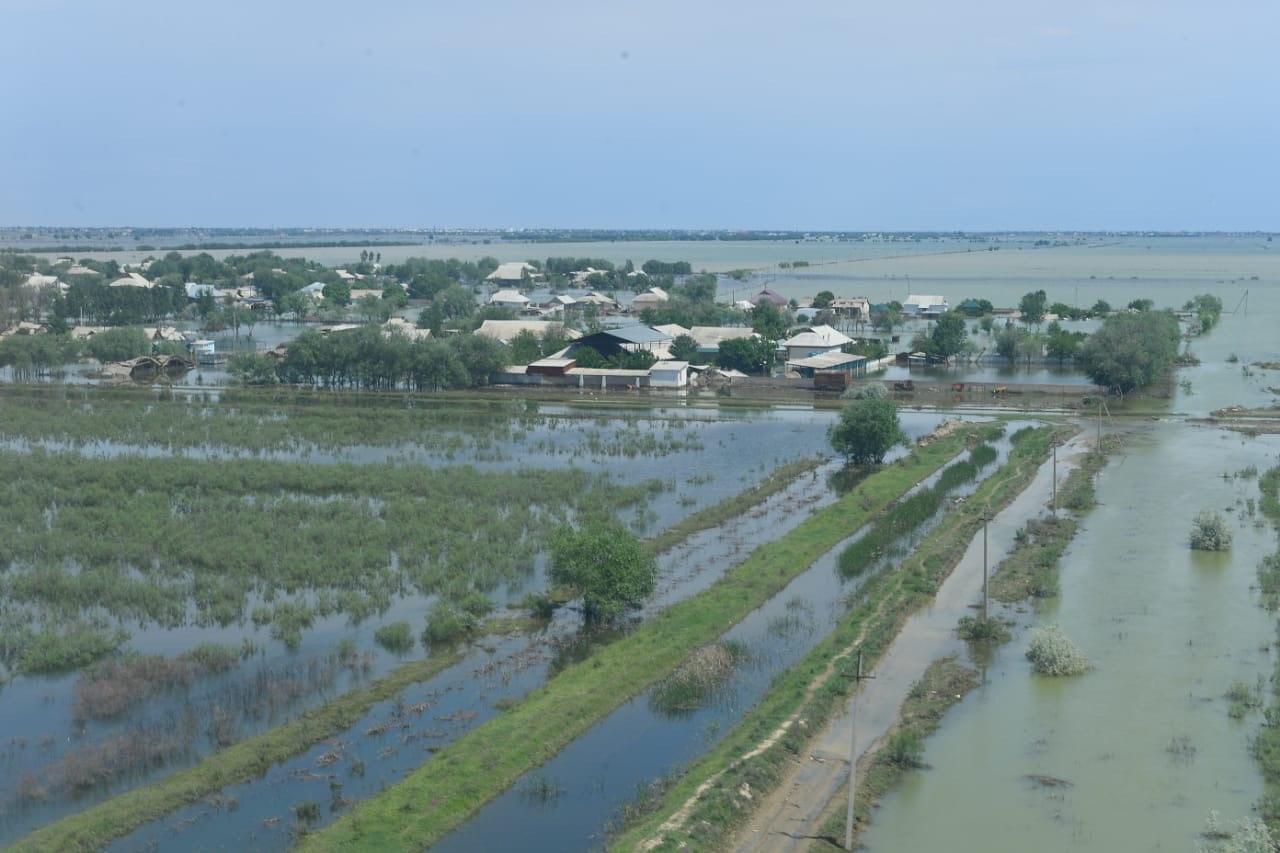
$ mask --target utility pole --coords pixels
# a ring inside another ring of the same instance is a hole
[[[856,692],[861,681],[865,679],[874,679],[875,675],[863,675],[863,652],[859,650],[857,656],[857,669],[855,677],[854,693],[851,697],[850,704],[850,744],[848,778],[848,797],[846,819],[845,850],[853,851],[853,829],[854,807],[856,788],[856,763],[857,759],[856,746]]]
[[[1056,497],[1057,493],[1056,455],[1057,442],[1055,440],[1052,446],[1053,456],[1052,479],[1052,514],[1056,519],[1057,511],[1057,501]]]

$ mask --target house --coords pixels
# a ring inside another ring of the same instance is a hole
[[[581,285],[586,283],[594,275],[607,276],[610,274],[608,270],[601,270],[591,267],[587,267],[586,269],[570,273],[570,279],[573,284]]]
[[[486,281],[492,282],[496,284],[518,284],[524,280],[536,278],[542,276],[537,268],[526,262],[506,262],[501,264],[486,277]]]
[[[645,291],[635,296],[631,304],[633,309],[637,311],[642,310],[647,307],[653,307],[669,301],[669,296],[666,291],[656,285],[649,288]]]
[[[349,285],[353,285],[357,281],[363,279],[363,275],[352,273],[344,269],[335,269],[334,271],[341,281]]]
[[[672,324],[657,325],[652,327],[656,330],[671,337],[673,339],[682,335],[689,335],[691,330],[673,322]]]
[[[945,297],[936,295],[909,295],[907,299],[903,304],[902,313],[907,316],[914,317],[936,317],[948,310],[949,306]]]
[[[340,323],[332,325],[320,327],[319,331],[323,335],[337,334],[356,330],[361,328],[361,324],[349,323]]]
[[[425,340],[431,338],[432,334],[430,329],[420,328],[402,317],[390,317],[382,326],[383,332],[385,336],[401,335],[411,340]]]
[[[143,332],[150,341],[155,342],[164,342],[185,343],[186,339],[182,333],[176,327],[168,326],[162,326],[158,327],[153,327],[143,328]]]
[[[720,346],[723,342],[735,339],[753,337],[757,335],[751,328],[743,326],[693,326],[689,331],[689,335],[697,342],[700,355],[712,357],[719,353]]]
[[[527,306],[531,301],[518,291],[513,289],[504,289],[496,292],[489,297],[489,304],[501,307],[508,307],[520,310]]]
[[[560,336],[567,340],[575,340],[581,337],[579,332],[565,327],[562,323],[542,320],[485,320],[474,334],[490,338],[504,344],[510,343],[520,332],[528,331],[543,339],[549,336]]]
[[[649,352],[657,356],[664,351],[671,340],[671,336],[650,327],[638,324],[630,326],[607,329],[581,337],[574,345],[572,349],[577,350],[584,347],[593,349],[606,358],[625,352]]]
[[[108,327],[90,326],[77,325],[72,327],[69,334],[73,339],[82,340],[86,340],[101,332],[106,331]]]
[[[785,307],[789,304],[787,299],[769,288],[764,288],[748,300],[752,306],[758,305],[762,302],[770,302],[779,307]]]
[[[844,345],[852,343],[852,339],[826,324],[803,328],[781,344],[787,349],[787,361],[789,362],[824,353],[839,351]]]
[[[369,288],[352,288],[350,291],[350,299],[353,304],[360,300],[371,296],[380,300],[383,298],[383,292],[381,289]]]
[[[649,370],[649,383],[651,387],[660,387],[683,388],[689,384],[690,365],[687,361],[667,360],[655,363]]]
[[[135,272],[130,272],[117,279],[110,282],[108,286],[113,288],[120,287],[130,287],[145,288],[149,289],[155,287],[154,283],[150,281],[140,274]]]
[[[62,273],[69,276],[90,275],[100,275],[100,272],[79,264],[74,264]]]
[[[838,316],[864,322],[870,319],[871,307],[868,299],[864,297],[838,297],[832,300],[828,307]]]
[[[188,282],[184,284],[184,290],[187,298],[191,300],[199,300],[203,295],[207,294],[216,298],[217,294],[217,288],[211,284],[204,284],[192,282]]]
[[[27,321],[19,321],[16,325],[0,332],[0,337],[8,337],[16,335],[23,335],[23,336],[49,333],[50,327],[46,324]]]
[[[868,360],[865,356],[844,353],[837,350],[787,361],[786,368],[790,371],[794,371],[804,378],[812,378],[816,379],[820,376],[834,374],[842,374],[846,377],[865,375]]]
[[[316,281],[301,288],[300,292],[311,297],[317,301],[323,298],[323,292],[326,285],[322,282]]]
[[[573,358],[552,356],[540,359],[527,365],[525,370],[526,374],[549,376],[564,376],[577,365]]]
[[[577,304],[579,302],[575,298],[566,294],[555,294],[545,303],[541,307],[548,310],[562,310],[570,306]]]
[[[69,286],[59,280],[58,276],[43,275],[32,272],[23,283],[24,288],[37,291],[56,289],[60,293],[64,293],[68,290]]]
[[[580,303],[599,306],[607,310],[617,307],[617,302],[608,296],[596,291],[592,291],[576,299]]]

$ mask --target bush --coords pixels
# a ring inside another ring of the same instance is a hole
[[[1193,550],[1210,551],[1221,551],[1230,550],[1232,543],[1232,534],[1221,515],[1207,511],[1203,511],[1194,518],[1190,538],[1190,545]]]
[[[381,627],[376,630],[374,637],[375,641],[386,650],[396,654],[404,654],[411,650],[414,644],[414,640],[409,623],[405,621],[398,621]]]
[[[901,731],[891,736],[885,748],[885,758],[889,763],[905,769],[913,769],[922,767],[923,747],[920,736],[916,731]]]
[[[856,464],[879,464],[890,449],[906,439],[899,425],[897,407],[892,401],[880,399],[861,399],[853,402],[841,412],[840,421],[829,429],[829,439],[833,448],[850,462]]]
[[[882,383],[878,382],[869,382],[864,384],[853,386],[846,390],[842,395],[843,399],[858,400],[870,399],[877,400],[888,398],[888,391]]]
[[[1081,675],[1092,667],[1085,656],[1056,624],[1039,629],[1033,633],[1026,655],[1037,674],[1056,677]]]
[[[659,682],[650,697],[650,707],[658,713],[668,716],[680,716],[690,714],[703,707],[716,696],[724,692],[739,660],[744,656],[744,650],[739,646],[726,643],[716,643],[698,649],[668,677]]]
[[[626,611],[639,607],[656,587],[657,565],[653,555],[646,546],[616,521],[589,521],[579,531],[565,525],[555,532],[550,543],[553,582],[572,588],[582,595],[584,613],[588,621],[611,621]]]
[[[116,328],[99,332],[89,339],[86,346],[87,352],[101,363],[106,363],[127,360],[151,352],[151,343],[141,330],[130,328]]]
[[[1010,633],[999,620],[991,617],[985,618],[966,615],[960,619],[957,630],[959,637],[967,641],[982,642],[1003,642],[1009,639]]]
[[[422,640],[425,645],[449,645],[470,636],[478,629],[478,620],[472,615],[447,602],[439,601],[434,604],[429,612],[427,624],[422,634]]]
[[[237,383],[244,385],[259,386],[276,384],[278,380],[275,360],[266,355],[245,352],[233,355],[228,365],[228,370]]]

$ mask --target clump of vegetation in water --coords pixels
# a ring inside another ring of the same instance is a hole
[[[842,410],[839,421],[829,429],[829,439],[834,450],[844,456],[849,463],[857,465],[879,464],[893,447],[904,441],[905,437],[900,427],[896,404],[884,399],[860,399],[851,403]]]
[[[1025,655],[1037,674],[1055,677],[1076,676],[1084,673],[1092,668],[1087,658],[1056,624],[1035,630]]]
[[[1003,643],[1011,637],[1007,628],[999,619],[992,617],[970,616],[966,615],[959,620],[957,632],[961,639],[973,642],[984,642]]]
[[[415,642],[408,621],[397,621],[381,627],[375,631],[374,638],[377,643],[388,651],[397,654],[405,654],[413,648]]]
[[[422,634],[422,640],[425,645],[448,645],[472,636],[480,625],[479,620],[472,614],[447,601],[437,601],[428,613],[427,624]]]
[[[1278,848],[1267,824],[1260,819],[1250,818],[1235,822],[1232,829],[1223,824],[1218,812],[1211,810],[1208,815],[1201,836],[1208,843],[1198,846],[1199,853],[1273,853]]]
[[[536,773],[519,789],[525,800],[541,805],[548,805],[555,802],[565,790],[552,778],[542,773]]]
[[[970,453],[970,461],[979,468],[981,468],[995,461],[998,457],[998,453],[995,448],[987,444],[981,444],[974,448]]]
[[[727,688],[737,666],[746,656],[745,648],[734,642],[721,642],[699,648],[669,676],[657,684],[650,696],[650,707],[656,712],[665,716],[681,716],[693,713],[706,705]]]
[[[1222,516],[1217,513],[1203,511],[1194,518],[1190,538],[1190,545],[1193,550],[1210,551],[1221,551],[1230,550],[1232,543],[1232,534]]]
[[[641,542],[621,525],[614,521],[590,520],[579,529],[563,526],[551,537],[550,550],[552,564],[551,577],[553,582],[572,589],[581,595],[584,614],[589,622],[599,623],[612,621],[627,611],[638,608],[655,589],[657,578],[657,564],[652,552]]]
[[[122,630],[114,631],[82,620],[50,627],[20,640],[21,644],[14,667],[16,671],[29,674],[62,672],[79,668],[95,661],[115,651],[129,636]],[[6,638],[5,646],[11,648],[12,638]]]
[[[171,689],[188,687],[197,676],[225,672],[241,662],[240,651],[231,647],[208,643],[196,647],[183,655],[173,658],[158,655],[128,654],[118,658],[100,661],[82,672],[75,683],[73,708],[76,719],[102,719],[117,716],[152,696]]]
[[[1224,697],[1229,701],[1228,714],[1232,719],[1242,719],[1251,711],[1262,708],[1262,683],[1252,686],[1242,681],[1236,681],[1231,685]]]

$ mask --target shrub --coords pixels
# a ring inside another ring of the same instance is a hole
[[[434,604],[429,612],[427,624],[422,634],[422,639],[425,645],[446,645],[456,642],[473,634],[478,626],[478,620],[472,615],[447,602],[439,601]]]
[[[1194,518],[1190,538],[1190,545],[1193,550],[1210,551],[1221,551],[1230,550],[1232,543],[1232,534],[1221,515],[1207,511],[1203,511]]]
[[[588,621],[610,621],[628,610],[638,608],[654,590],[657,578],[657,565],[653,555],[644,544],[619,523],[611,521],[588,521],[579,531],[564,525],[553,534],[550,544],[552,566],[551,577],[554,582],[571,588],[582,595],[584,613]]]
[[[1091,664],[1083,654],[1057,625],[1051,625],[1034,631],[1026,655],[1036,673],[1047,676],[1071,676],[1083,674],[1091,668]]]
[[[739,660],[744,656],[744,650],[739,646],[726,643],[717,643],[696,649],[675,671],[656,686],[650,697],[650,707],[658,713],[669,716],[677,716],[692,713],[705,705],[725,689]]]
[[[414,644],[414,640],[409,623],[405,621],[397,621],[381,627],[376,630],[374,636],[375,641],[386,650],[398,654],[403,654],[411,650]]]
[[[900,731],[891,737],[885,747],[885,758],[889,763],[905,769],[913,769],[922,767],[923,746],[919,734],[914,731]]]
[[[884,385],[879,382],[869,382],[864,384],[853,386],[842,393],[842,397],[846,399],[857,400],[863,400],[867,399],[878,400],[884,399],[888,397],[888,391]]]
[[[985,618],[966,615],[960,619],[957,630],[959,636],[964,640],[980,642],[1003,642],[1009,638],[1010,634],[1001,622],[997,619],[989,617]]]
[[[78,622],[70,625],[59,626],[55,629],[48,629],[34,635],[23,651],[16,669],[24,673],[45,673],[66,671],[80,668],[112,652],[128,638],[123,631],[112,632],[83,622]]]

